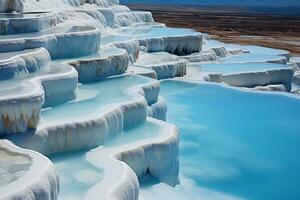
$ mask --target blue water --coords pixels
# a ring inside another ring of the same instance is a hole
[[[106,155],[109,151],[103,151],[103,146],[89,150],[85,150],[56,154],[49,157],[54,164],[57,171],[60,177],[60,192],[59,196],[61,200],[81,200],[85,198],[87,193],[94,187],[101,183],[106,176],[114,178],[111,179],[118,179],[115,175],[120,175],[119,173],[114,166],[105,165],[109,161],[106,159],[110,159],[110,155]],[[166,127],[153,121],[149,121],[149,120],[137,127],[126,130],[122,132],[116,137],[104,144],[104,147],[110,147],[110,151],[121,146],[121,145],[132,144],[145,140],[146,138],[150,140],[157,137],[165,131]],[[109,180],[109,183],[106,178],[105,184],[109,185],[115,183],[116,180]],[[104,193],[100,189],[99,193]],[[132,146],[136,148],[136,144]]]
[[[95,185],[100,182],[103,177],[103,170],[99,167],[93,165],[87,161],[87,155],[88,151],[78,151],[60,154],[54,155],[50,157],[51,161],[55,164],[56,170],[60,177],[60,199],[65,200],[79,200],[83,199],[88,190]]]
[[[122,42],[127,41],[132,39],[131,37],[119,35],[108,35],[106,36],[102,36],[101,39],[101,45],[105,45],[116,42]]]
[[[198,63],[200,64],[193,64],[188,66],[193,67],[199,69],[199,71],[208,72],[216,72],[225,74],[228,73],[248,72],[251,71],[262,71],[267,70],[278,69],[287,68],[287,66],[282,64],[264,63],[233,63],[229,64],[217,63],[204,64]]]
[[[180,28],[162,27],[143,27],[139,28],[133,29],[128,29],[123,32],[123,33],[143,39],[143,38],[156,37],[172,36],[191,35],[195,35],[200,34],[191,29]]]
[[[249,53],[256,54],[260,54],[277,55],[288,54],[288,51],[279,49],[275,49],[266,47],[258,46],[247,45],[242,47],[247,50],[251,52]]]
[[[180,155],[181,175],[194,181],[198,187],[205,188],[225,194],[248,199],[300,199],[300,161],[298,153],[300,146],[300,132],[299,128],[300,120],[300,99],[290,97],[286,95],[248,92],[242,92],[236,89],[230,89],[214,84],[203,84],[199,85],[169,80],[161,83],[161,94],[166,100],[168,104],[168,121],[177,125],[181,132]],[[196,195],[201,197],[201,193]]]
[[[285,57],[276,55],[274,55],[258,54],[247,53],[243,54],[240,54],[227,57],[221,59],[220,62],[225,63],[247,63],[260,62],[264,62],[277,61],[283,59],[285,59]]]
[[[124,102],[132,100],[136,98],[135,94],[129,94],[130,89],[139,87],[137,85],[147,84],[155,80],[146,77],[130,75],[130,76],[125,75],[123,76],[119,76],[107,79],[106,81],[98,82],[92,82],[88,84],[83,84],[78,87],[78,94],[76,99],[65,104],[58,106],[54,108],[48,108],[44,109],[41,113],[42,123],[51,123],[72,122],[76,120],[88,119],[94,117],[99,117],[100,114],[110,109],[114,106],[119,105]]]

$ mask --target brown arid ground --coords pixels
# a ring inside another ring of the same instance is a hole
[[[151,11],[155,20],[155,21],[163,23],[171,27],[179,27],[192,28],[200,32],[205,32],[210,34],[214,38],[229,43],[247,44],[256,45],[288,50],[294,55],[300,55],[300,16],[295,15],[277,14],[264,14],[241,7],[231,7],[227,8],[217,7],[200,7],[178,6],[144,5],[146,4],[130,4],[129,7],[134,10],[144,10]]]

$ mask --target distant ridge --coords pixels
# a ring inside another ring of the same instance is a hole
[[[133,9],[146,9],[147,11],[147,7],[151,7],[151,10],[161,10],[168,11],[166,10],[174,11],[178,10],[178,11],[182,10],[182,7],[185,7],[186,12],[188,10],[192,12],[199,10],[197,9],[205,10],[208,12],[220,12],[225,13],[246,14],[259,14],[278,15],[291,16],[295,16],[299,17],[300,15],[300,7],[295,7],[297,6],[292,7],[282,6],[281,7],[277,6],[244,6],[240,5],[238,6],[234,6],[226,5],[228,6],[215,5],[211,5],[209,6],[205,5],[175,4],[158,4],[142,3],[139,2],[135,3],[127,3],[128,6]]]
[[[223,5],[230,6],[262,6],[283,7],[300,7],[300,1],[298,0],[212,0],[191,0],[187,1],[181,0],[142,0],[144,1],[138,0],[121,0],[121,3],[141,3],[145,4],[149,3],[160,4],[181,5],[185,4],[186,5],[194,5],[215,6],[219,6]]]

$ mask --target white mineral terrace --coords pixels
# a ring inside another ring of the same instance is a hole
[[[167,122],[167,101],[159,95],[161,79],[179,79],[181,83],[194,82],[214,82],[225,87],[230,86],[238,87],[243,90],[281,91],[282,95],[289,92],[300,93],[300,79],[299,58],[291,57],[287,51],[255,46],[245,46],[210,40],[208,35],[197,32],[193,30],[167,27],[163,24],[155,22],[150,12],[140,11],[131,11],[128,7],[120,5],[118,0],[0,0],[0,200],[22,199],[26,200],[87,199],[130,200],[139,199],[140,185],[139,180],[145,176],[150,176],[165,184],[172,186],[180,185],[179,160],[179,130],[173,125]],[[172,90],[172,85],[167,89]]]
[[[6,140],[1,140],[0,143],[1,168],[0,175],[1,179],[0,184],[0,198],[3,199],[56,199],[58,195],[59,191],[59,178],[54,166],[48,158],[36,152],[29,150],[22,149],[14,145],[10,142]]]

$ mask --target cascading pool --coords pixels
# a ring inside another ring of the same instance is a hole
[[[55,165],[57,171],[60,176],[60,183],[61,187],[60,192],[60,198],[64,200],[78,200],[83,199],[85,194],[91,187],[100,182],[103,177],[103,169],[97,166],[95,166],[88,162],[86,159],[88,152],[83,150],[84,151],[78,151],[61,154],[51,156],[50,159]]]
[[[233,73],[252,72],[256,72],[269,70],[280,69],[287,69],[288,67],[287,65],[271,63],[203,63],[197,63],[195,64],[190,64],[189,66],[191,70],[194,74],[196,71],[204,73],[215,73],[213,72],[225,74]]]
[[[286,57],[277,55],[265,54],[258,54],[246,53],[244,54],[240,54],[227,57],[220,59],[220,62],[223,63],[259,63],[257,62],[263,63],[268,62],[277,63],[281,63],[286,64],[283,62],[286,62]]]
[[[208,34],[199,33],[191,29],[172,28],[160,23],[155,23],[150,12],[132,11],[127,7],[120,5],[118,0],[40,0],[0,0],[0,55],[0,199],[82,200],[107,199],[129,200],[144,199],[256,199],[300,199],[298,187],[300,161],[296,155],[300,142],[298,127],[299,122],[300,98],[288,94],[247,92],[215,84],[204,83],[200,84],[173,80],[161,82],[163,96],[169,104],[168,120],[181,128],[181,141],[179,150],[179,132],[176,126],[156,119],[166,120],[167,103],[159,97],[160,85],[157,80],[135,75],[135,73],[162,79],[187,75],[183,79],[224,82],[238,87],[290,91],[294,71],[299,63],[296,59],[288,64],[289,52],[270,48],[229,44],[210,39]],[[181,166],[179,183],[179,151]],[[299,82],[297,73],[293,82]]]
[[[78,95],[76,99],[65,104],[58,106],[54,108],[47,108],[41,111],[41,116],[42,120],[41,123],[52,123],[71,122],[75,120],[88,119],[92,117],[99,116],[100,113],[103,113],[119,104],[130,101],[135,99],[136,97],[127,92],[132,89],[137,88],[139,84],[145,84],[153,82],[153,80],[145,77],[130,75],[132,76],[124,75],[122,76],[117,76],[109,79],[103,82],[94,82],[87,84],[80,85],[78,91]]]
[[[177,125],[181,132],[180,154],[181,180],[181,185],[171,188],[152,179],[142,181],[141,199],[167,199],[171,197],[178,199],[286,199],[299,199],[300,162],[297,155],[297,150],[300,144],[300,134],[298,126],[300,122],[300,98],[293,95],[275,93],[247,92],[215,84],[200,84],[169,80],[161,82],[161,94],[166,100],[168,104],[168,121]],[[150,182],[154,183],[153,187],[146,184]]]
[[[104,145],[93,149],[69,152],[51,155],[49,157],[54,164],[60,177],[60,199],[67,200],[79,200],[87,198],[88,199],[96,196],[101,197],[109,187],[116,183],[122,176],[123,172],[122,165],[120,167],[113,162],[113,155],[123,151],[125,149],[130,150],[150,141],[154,141],[163,136],[167,132],[168,126],[165,124],[161,124],[154,120],[147,120],[146,122],[134,128],[131,128],[122,132],[118,137],[113,138]]]
[[[131,36],[133,36],[139,39],[141,38],[158,37],[168,37],[182,35],[198,35],[199,33],[194,31],[193,29],[176,28],[166,27],[161,27],[152,26],[148,27],[141,27],[126,29],[122,31],[122,33],[127,34]]]

